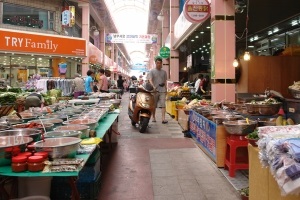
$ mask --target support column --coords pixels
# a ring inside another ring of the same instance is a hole
[[[100,39],[99,48],[102,52],[102,57],[103,55],[102,62],[103,60],[102,64],[102,67],[106,68],[105,67],[105,50],[106,52],[105,45],[105,38],[106,36],[105,29],[101,29],[99,35]]]
[[[165,42],[170,32],[170,17],[169,10],[164,10],[163,12],[164,18],[162,22],[162,28],[161,39],[161,43],[160,47],[165,46]],[[163,64],[163,68],[167,73],[167,78],[170,79],[171,79],[170,74],[171,76],[170,59],[170,58],[166,60],[164,60]],[[159,49],[158,50],[159,52]]]
[[[170,59],[169,63],[170,71],[170,80],[175,82],[179,82],[179,52],[173,48],[174,44],[174,27],[175,23],[179,16],[179,1],[170,1],[170,42],[171,46],[170,51]]]
[[[110,54],[111,64],[113,67],[113,71],[111,73],[111,80],[115,80],[115,73],[116,75],[115,68],[115,44],[111,44],[111,48],[112,47],[110,51],[111,52]]]
[[[90,14],[89,3],[79,3],[78,5],[81,9],[82,7],[82,39],[83,37],[86,41],[86,56],[82,61],[82,75],[85,76],[86,76],[86,74],[89,69],[89,51],[88,47],[89,41],[90,32],[89,34],[90,26]]]
[[[235,57],[235,22],[234,18],[235,12],[235,0],[212,0],[211,3],[211,77],[214,82],[211,86],[212,92],[212,96],[211,98],[212,102],[226,101],[235,102],[235,83],[228,83],[228,80],[235,79],[235,68],[231,65]]]

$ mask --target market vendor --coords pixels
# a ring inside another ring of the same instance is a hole
[[[41,94],[37,93],[32,93],[26,97],[25,104],[25,109],[29,109],[31,107],[41,107],[44,103],[44,99]]]

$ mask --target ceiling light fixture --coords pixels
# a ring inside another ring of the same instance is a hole
[[[157,17],[158,20],[161,21],[164,19],[163,10],[162,10]]]
[[[246,46],[245,44],[246,48],[245,46],[245,52],[243,57],[245,61],[249,61],[250,59],[250,54],[248,50],[247,49],[248,45],[247,47],[248,33],[248,26],[249,14],[248,16],[249,12],[249,0],[247,0],[247,10],[246,19],[246,23],[245,34],[246,34],[245,38],[246,42],[245,40]]]
[[[96,26],[92,26],[90,29],[90,31],[93,31],[93,35],[96,36],[100,35],[99,34],[99,31]]]

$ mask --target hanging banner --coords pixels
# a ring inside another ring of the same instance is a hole
[[[112,33],[108,33],[106,36],[106,43],[136,43],[149,44],[153,44],[157,43],[158,36],[155,34],[124,34]]]
[[[201,23],[205,21],[210,15],[210,5],[208,1],[206,0],[196,0],[198,1],[192,0],[187,0],[184,5],[184,9],[183,12],[186,19],[192,23]]]
[[[71,27],[75,25],[75,6],[69,6],[70,16],[70,21],[69,26]]]

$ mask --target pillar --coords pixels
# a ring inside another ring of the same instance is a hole
[[[169,10],[164,10],[163,13],[164,19],[163,17],[162,25],[161,42],[161,43],[160,47],[165,46],[165,42],[170,32],[170,19]],[[170,63],[170,59],[168,59],[163,62],[163,69],[167,72],[168,78],[169,80],[170,78],[171,72]],[[158,51],[160,50],[159,48]]]
[[[82,75],[85,76],[86,76],[86,74],[89,69],[89,52],[88,48],[90,32],[90,14],[89,3],[79,3],[78,5],[81,9],[82,7],[82,39],[83,37],[86,41],[86,56],[83,60],[82,58]]]
[[[179,1],[170,1],[170,41],[171,45],[170,52],[170,59],[169,63],[170,71],[170,80],[174,82],[179,82],[179,51],[173,48],[174,44],[174,29],[175,23],[179,16]]]
[[[106,36],[105,29],[102,29],[98,32],[100,32],[99,35],[99,41],[100,39],[99,44],[99,48],[102,52],[102,54],[103,52],[102,57],[103,55],[102,62],[103,60],[102,65],[105,69],[105,50],[106,52],[105,45],[105,40]]]
[[[235,12],[235,0],[212,0],[211,3],[211,77],[214,82],[211,86],[212,91],[211,98],[212,102],[226,101],[235,102],[235,83],[228,83],[228,79],[235,79],[235,68],[231,65],[235,57],[235,22],[234,18]]]

